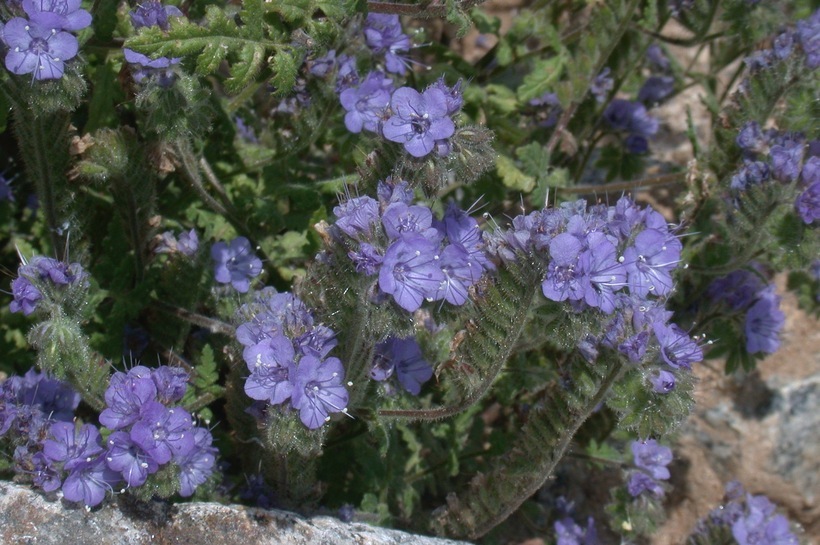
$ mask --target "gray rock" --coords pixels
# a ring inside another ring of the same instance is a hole
[[[773,454],[775,469],[799,488],[808,502],[813,504],[818,500],[816,496],[820,490],[820,376],[806,381],[790,385],[782,390],[782,397],[779,401],[778,410],[781,416],[778,428],[778,434]]]
[[[345,523],[331,517],[321,516],[306,518],[287,512],[213,503],[190,503],[156,509],[149,507],[139,511],[121,502],[113,502],[93,511],[68,507],[58,500],[49,500],[29,487],[8,482],[0,482],[0,543],[18,545],[71,545],[75,544],[120,545],[206,544],[211,545],[342,545],[346,544],[367,545],[456,545],[463,542],[414,535],[399,531],[375,527],[360,523]]]

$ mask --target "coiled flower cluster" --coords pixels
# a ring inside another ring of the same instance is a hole
[[[189,496],[212,475],[215,462],[216,449],[211,446],[212,437],[208,429],[196,426],[189,412],[177,405],[187,390],[188,374],[181,369],[164,366],[152,369],[137,365],[126,373],[115,372],[105,393],[106,408],[100,415],[100,423],[113,432],[105,433],[91,423],[80,424],[74,420],[74,412],[81,398],[68,385],[32,370],[23,377],[13,377],[0,384],[0,437],[14,445],[15,471],[31,476],[34,484],[47,492],[62,490],[64,498],[91,507],[102,502],[107,491],[119,486],[139,487],[163,466],[173,464],[178,481],[178,491],[183,496]]]
[[[351,198],[333,209],[337,219],[330,234],[351,251],[347,253],[358,271],[366,275],[378,275],[379,293],[388,295],[404,310],[413,312],[420,308],[424,301],[445,301],[453,305],[462,305],[469,299],[469,289],[476,284],[484,272],[494,268],[485,251],[483,233],[474,219],[453,204],[448,207],[441,220],[434,218],[431,208],[421,204],[413,204],[413,193],[407,182],[388,179],[378,185],[378,200],[368,196]]]
[[[347,411],[348,393],[343,382],[345,373],[341,360],[327,355],[337,344],[334,332],[326,326],[314,323],[314,318],[306,305],[297,297],[290,293],[278,293],[272,288],[265,288],[256,294],[255,300],[242,306],[238,313],[243,322],[236,329],[237,340],[244,346],[243,358],[250,373],[245,382],[244,391],[250,398],[272,405],[278,405],[298,411],[303,424],[310,429],[318,428],[331,419],[329,414]]]

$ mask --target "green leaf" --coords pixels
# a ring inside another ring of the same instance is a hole
[[[541,59],[536,62],[532,70],[524,79],[517,91],[518,98],[522,103],[538,97],[551,90],[553,85],[558,81],[562,74],[567,62],[568,56],[565,50],[561,50],[559,54],[547,59]]]
[[[496,169],[505,186],[513,190],[528,193],[534,188],[536,182],[534,177],[528,175],[521,171],[509,157],[502,155],[496,159]]]
[[[285,96],[290,92],[295,83],[299,65],[292,52],[283,49],[278,51],[274,56],[271,63],[271,68],[273,72],[273,76],[271,80],[276,89],[276,93],[280,96]]]

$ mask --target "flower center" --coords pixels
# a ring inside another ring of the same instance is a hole
[[[29,51],[36,55],[41,55],[48,52],[49,50],[48,44],[46,40],[42,38],[33,38],[29,46]]]

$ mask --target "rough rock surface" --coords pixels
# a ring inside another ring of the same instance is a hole
[[[162,504],[138,508],[121,501],[90,511],[65,506],[61,501],[47,499],[29,487],[8,482],[0,482],[0,543],[19,545],[67,545],[74,544],[117,545],[164,545],[168,544],[213,545],[397,545],[402,544],[425,545],[456,545],[461,542],[414,535],[394,530],[375,527],[360,523],[345,523],[332,517],[320,516],[307,519],[287,512],[213,503],[189,503],[166,507]]]

